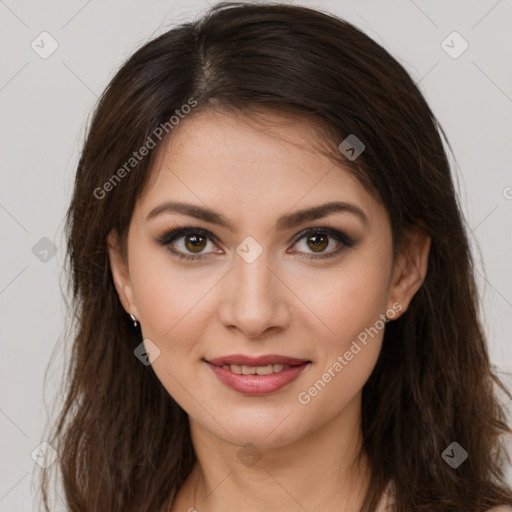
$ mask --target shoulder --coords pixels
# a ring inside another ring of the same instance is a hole
[[[508,506],[498,506],[500,507],[495,507],[491,509],[490,509],[486,512],[512,512],[512,507]]]

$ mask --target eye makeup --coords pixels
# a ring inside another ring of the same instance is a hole
[[[301,258],[312,260],[327,259],[338,255],[345,250],[352,248],[357,244],[357,240],[343,232],[327,225],[323,225],[304,229],[293,237],[292,247],[304,239],[306,244],[312,240],[318,245],[318,241],[322,244],[321,240],[327,240],[327,246],[330,247],[333,241],[337,244],[334,249],[331,249],[327,252],[306,252],[294,250],[290,254],[296,254]],[[212,252],[185,252],[181,250],[177,250],[175,246],[176,242],[183,238],[185,250],[188,250],[185,242],[187,239],[194,244],[205,240],[215,244],[219,244],[219,240],[214,234],[207,230],[197,227],[179,225],[166,230],[163,235],[157,238],[157,243],[167,248],[173,256],[185,260],[203,260],[211,257],[216,254],[220,254],[218,247]]]

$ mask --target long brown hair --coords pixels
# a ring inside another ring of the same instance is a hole
[[[505,480],[502,465],[508,459],[500,435],[510,431],[494,388],[507,392],[492,369],[480,321],[472,258],[441,135],[449,146],[446,136],[411,77],[389,53],[352,24],[322,12],[297,5],[219,3],[200,19],[172,29],[141,47],[119,70],[102,95],[91,122],[77,169],[73,195],[66,217],[66,226],[73,332],[62,407],[48,440],[61,456],[52,468],[59,468],[67,511],[158,512],[174,497],[196,462],[186,412],[172,399],[149,366],[143,366],[133,353],[142,338],[139,330],[133,328],[114,288],[107,251],[106,235],[116,227],[124,250],[132,211],[158,155],[158,151],[138,152],[150,139],[162,147],[156,133],[172,137],[172,116],[193,115],[207,108],[226,108],[250,114],[264,107],[278,113],[298,115],[321,123],[333,158],[351,170],[388,209],[395,244],[399,243],[405,228],[419,225],[432,239],[426,279],[403,316],[387,325],[379,360],[362,393],[363,450],[369,458],[372,474],[362,512],[373,512],[390,480],[396,488],[395,512],[485,511],[493,506],[512,503],[512,493]],[[366,145],[358,160],[346,159],[337,146],[351,133]],[[443,460],[442,452],[455,440],[470,456],[455,470]],[[49,511],[49,469],[43,472],[41,482],[45,510]]]

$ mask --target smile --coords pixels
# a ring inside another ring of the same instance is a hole
[[[228,370],[236,374],[241,375],[255,375],[253,374],[262,375],[269,375],[273,373],[279,373],[290,368],[290,365],[276,364],[271,364],[263,366],[256,366],[240,365],[232,364],[230,365],[226,364],[222,366],[223,369]]]
[[[233,364],[224,364],[221,366],[216,365],[208,361],[204,361],[212,371],[220,382],[231,389],[245,395],[259,396],[277,392],[281,390],[294,381],[311,365],[311,362],[305,361],[299,364],[290,365],[279,363],[274,363],[256,366]]]

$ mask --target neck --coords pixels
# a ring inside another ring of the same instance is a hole
[[[173,511],[229,512],[243,510],[247,512],[262,512],[270,510],[328,510],[346,512],[360,509],[367,489],[370,475],[367,459],[364,455],[358,460],[362,439],[360,427],[360,394],[337,415],[327,423],[290,443],[275,441],[266,445],[242,447],[221,439],[191,419],[190,424],[192,439],[198,461],[177,497]]]

